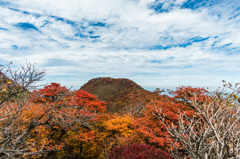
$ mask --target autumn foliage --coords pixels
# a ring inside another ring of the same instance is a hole
[[[43,127],[44,125],[40,127],[36,130],[38,135],[34,138],[41,140],[46,140],[45,147],[47,149],[54,149],[62,152],[60,153],[56,151],[58,157],[62,156],[66,157],[66,153],[68,157],[84,156],[84,144],[88,141],[94,138],[94,132],[92,127],[97,123],[102,121],[102,114],[105,110],[105,103],[98,100],[95,96],[84,91],[74,91],[72,92],[56,83],[51,83],[50,85],[46,86],[42,89],[33,91],[32,96],[32,101],[35,103],[26,111],[26,115],[29,114],[27,119],[32,121],[41,119],[38,123],[48,123],[47,127]],[[71,149],[72,154],[69,156],[69,152],[65,152],[67,149]],[[39,141],[37,142],[41,145],[42,142]]]
[[[50,158],[67,159],[98,158],[103,159],[107,158],[114,159],[122,158],[129,159],[139,158],[143,159],[152,158],[163,159],[191,157],[205,155],[207,150],[210,157],[220,156],[237,157],[239,150],[239,122],[240,118],[236,94],[225,96],[218,92],[213,95],[203,88],[195,88],[188,86],[179,87],[174,91],[168,92],[173,96],[162,95],[162,91],[158,89],[154,92],[150,92],[145,90],[131,80],[106,78],[99,78],[91,80],[79,90],[72,91],[64,87],[57,83],[52,83],[41,89],[37,89],[30,91],[27,89],[34,88],[33,83],[40,80],[43,77],[44,71],[39,72],[31,65],[27,63],[27,68],[23,67],[23,72],[15,72],[12,81],[1,74],[0,84],[0,157],[5,158],[40,158],[45,159]],[[231,89],[233,85],[225,85]],[[222,145],[222,147],[216,146],[213,145]],[[221,132],[226,129],[227,131]]]

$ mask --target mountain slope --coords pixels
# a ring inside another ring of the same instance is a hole
[[[108,111],[113,113],[121,111],[129,99],[129,94],[131,93],[144,92],[149,92],[141,87],[141,86],[137,84],[133,81],[129,79],[123,78],[118,78],[102,77],[98,77],[100,78],[95,78],[90,80],[80,88],[80,89],[97,96],[98,100],[105,101],[108,107]]]

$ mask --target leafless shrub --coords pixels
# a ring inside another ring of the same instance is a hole
[[[130,114],[135,117],[140,117],[142,116],[146,106],[145,106],[144,102],[140,101],[139,101],[134,104],[126,104],[125,107],[125,112],[126,114]]]
[[[174,150],[175,159],[179,157],[180,153],[178,150],[178,146],[182,147],[182,149],[187,153],[186,157],[190,157],[193,159],[224,159],[232,157],[235,158],[240,157],[240,110],[239,105],[232,107],[229,103],[229,98],[223,98],[219,92],[217,92],[211,96],[210,100],[206,101],[201,101],[197,100],[197,94],[192,94],[193,97],[190,101],[186,96],[182,96],[182,101],[183,101],[194,109],[196,113],[196,115],[190,117],[190,116],[183,113],[179,116],[178,121],[178,125],[173,123],[169,124],[165,123],[165,116],[161,112],[162,110],[156,108],[153,114],[162,122],[169,133],[173,137],[171,142]]]

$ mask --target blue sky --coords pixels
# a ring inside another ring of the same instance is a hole
[[[240,0],[234,0],[66,0],[0,0],[0,64],[6,64],[12,61],[15,66],[23,64],[27,58],[31,63],[37,63],[37,67],[47,69],[47,74],[42,83],[56,82],[77,89],[92,78],[100,77],[129,78],[147,89],[152,90],[157,87],[172,89],[180,85],[189,85],[197,87],[209,87],[213,89],[222,85],[221,80],[225,80],[233,83],[240,82]]]

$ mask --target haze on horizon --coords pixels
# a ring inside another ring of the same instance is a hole
[[[24,63],[26,58],[32,63],[36,63],[38,68],[46,68],[47,74],[41,83],[48,83],[55,82],[68,87],[73,86],[73,89],[78,89],[90,79],[100,77],[127,78],[132,80],[146,89],[153,90],[157,87],[173,89],[181,85],[185,85],[215,88],[222,85],[222,80],[234,83],[240,82],[239,70],[240,66],[240,0],[123,0],[43,0],[39,1],[31,0],[0,0],[0,64],[5,65],[12,60],[14,68]]]

